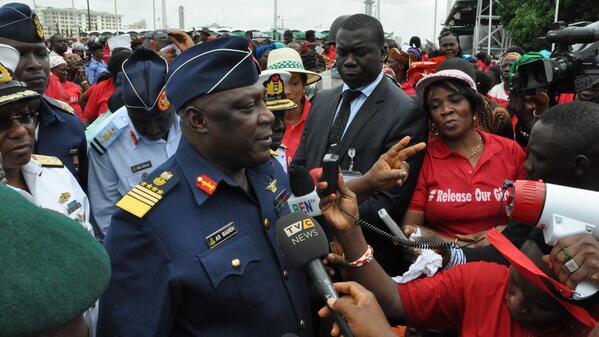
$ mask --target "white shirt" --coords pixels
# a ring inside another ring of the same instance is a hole
[[[361,90],[361,94],[351,102],[350,109],[350,115],[347,123],[344,130],[344,135],[353,120],[362,106],[378,85],[384,76],[384,72],[382,70],[381,72],[374,81],[362,87],[357,88],[352,90]],[[352,89],[346,84],[344,82],[342,90],[342,93]],[[333,124],[341,106],[342,102],[340,101],[335,114],[335,118],[333,120]]]
[[[93,236],[93,227],[89,221],[90,217],[90,207],[88,197],[82,189],[75,178],[66,167],[43,167],[41,163],[36,160],[34,154],[31,159],[27,164],[21,168],[21,172],[27,185],[29,192],[23,191],[18,191],[24,195],[28,194],[31,196],[30,200],[41,207],[53,210],[59,213],[63,214],[80,223]]]
[[[112,214],[116,208],[115,203],[132,188],[143,180],[145,176],[163,163],[176,152],[181,135],[179,123],[180,119],[177,115],[170,129],[167,139],[150,140],[140,134],[134,127],[129,118],[126,107],[122,107],[107,118],[98,129],[98,133],[94,138],[103,138],[106,133],[106,128],[111,126],[115,129],[107,136],[114,137],[106,148],[104,154],[99,154],[94,148],[90,148],[88,152],[89,169],[88,178],[88,191],[92,206],[92,211],[97,224],[101,231],[105,234],[110,224]]]
[[[271,156],[280,164],[283,169],[285,173],[287,173],[288,165],[285,150],[283,147],[279,147],[275,152],[271,151]]]
[[[509,100],[509,96],[507,92],[506,94],[505,86],[504,82],[501,82],[493,87],[488,93],[489,96],[501,99],[507,101]]]

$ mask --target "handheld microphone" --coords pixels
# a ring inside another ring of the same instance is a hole
[[[381,208],[378,212],[378,214],[381,219],[385,224],[391,232],[394,235],[405,240],[409,240],[405,235],[399,226],[390,216],[387,212],[385,208]]]
[[[334,287],[332,282],[323,265],[321,259],[328,254],[328,241],[322,228],[317,221],[312,218],[305,213],[300,212],[298,213],[292,213],[279,219],[276,224],[276,235],[278,244],[291,265],[298,267],[303,268],[315,284],[318,292],[325,301],[330,298],[337,299],[339,296]],[[334,316],[342,334],[346,337],[351,337],[353,336],[345,319],[338,313],[333,311]]]
[[[320,199],[316,191],[316,187],[310,174],[305,167],[293,167],[293,166],[288,169],[291,190],[293,194],[288,200],[288,205],[292,213],[304,212],[313,217],[321,215],[319,204],[320,203]]]

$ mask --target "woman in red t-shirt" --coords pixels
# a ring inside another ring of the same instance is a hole
[[[472,78],[460,70],[450,69],[441,71],[426,77],[417,84],[416,93],[430,117],[431,127],[435,131],[429,145],[411,202],[403,220],[404,225],[425,226],[443,238],[449,240],[460,239],[466,241],[473,241],[495,225],[504,225],[506,219],[503,207],[505,198],[502,188],[505,180],[522,179],[525,174],[524,170],[525,154],[516,142],[477,129],[477,108],[482,102]]]
[[[80,107],[81,90],[79,86],[67,80],[68,75],[67,64],[63,57],[57,55],[51,57],[50,63],[51,71],[50,78],[51,78],[50,82],[55,83],[48,88],[45,94],[53,98],[64,102],[70,105],[78,116],[81,118],[82,112],[81,105]],[[50,90],[50,87],[57,88],[54,90]]]

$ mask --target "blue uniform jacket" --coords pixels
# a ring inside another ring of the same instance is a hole
[[[87,184],[87,144],[85,134],[85,128],[77,116],[66,111],[71,107],[66,103],[60,102],[46,96],[42,96],[39,111],[39,126],[36,144],[35,153],[51,156],[58,157],[75,177],[83,189],[86,190]]]
[[[194,336],[279,337],[289,332],[304,336],[312,336],[307,290],[303,272],[288,265],[275,241],[275,223],[279,217],[289,212],[286,204],[275,198],[290,191],[286,175],[274,160],[246,171],[254,193],[249,195],[231,179],[200,156],[182,136],[177,152],[136,187],[146,191],[141,193],[161,197],[141,218],[119,208],[114,214],[105,243],[112,265],[112,279],[101,300],[97,336],[106,337]],[[197,177],[203,177],[204,185],[198,183]],[[121,201],[136,193],[132,190]]]

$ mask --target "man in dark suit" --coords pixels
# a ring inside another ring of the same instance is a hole
[[[366,173],[380,156],[403,137],[407,135],[411,136],[413,142],[425,141],[427,132],[427,120],[425,112],[420,109],[416,101],[408,96],[390,80],[385,77],[382,70],[384,35],[381,23],[373,17],[357,13],[344,21],[336,37],[337,47],[336,66],[344,82],[342,86],[320,92],[314,97],[300,145],[292,164],[310,169],[320,166],[325,153],[334,153],[338,155],[341,169]],[[382,192],[374,193],[360,205],[360,217],[375,225],[383,225],[377,215],[378,209],[385,208],[395,220],[400,221],[409,204],[418,175],[424,152],[409,159],[411,173],[402,187],[395,187]],[[389,272],[393,272],[394,266],[387,262],[397,258],[397,252],[388,244],[375,237],[370,237],[368,241],[373,244],[377,258]]]

